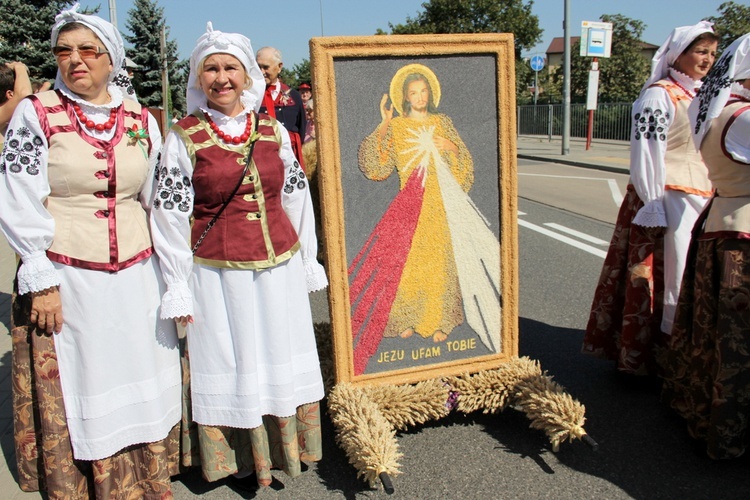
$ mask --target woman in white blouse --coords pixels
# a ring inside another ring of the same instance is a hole
[[[0,226],[21,261],[13,307],[14,420],[20,486],[29,492],[45,487],[50,494],[68,498],[171,497],[170,476],[176,473],[178,424],[181,416],[181,377],[178,341],[174,323],[158,317],[161,293],[165,290],[150,237],[148,215],[161,139],[156,121],[134,100],[126,99],[114,81],[125,55],[118,29],[98,17],[79,14],[76,7],[58,14],[51,35],[52,50],[59,65],[55,89],[24,98],[10,121],[0,164]]]
[[[742,456],[750,445],[750,306],[750,34],[745,34],[728,47],[707,77],[699,95],[689,108],[695,143],[700,149],[716,192],[694,230],[670,346],[664,364],[663,398],[686,420],[691,435],[705,443],[708,455],[716,460]]]
[[[272,483],[271,467],[279,467],[293,477],[302,471],[301,461],[321,459],[319,401],[324,394],[313,329],[308,293],[328,286],[325,273],[316,259],[317,245],[309,185],[293,153],[287,130],[273,118],[257,112],[266,86],[249,41],[244,35],[214,31],[210,23],[191,54],[187,98],[189,115],[173,126],[166,139],[151,218],[156,249],[160,257],[168,290],[162,300],[162,317],[174,318],[186,325],[189,352],[192,420],[197,421],[203,477],[212,482],[232,474],[239,486],[251,488]]]
[[[653,58],[651,75],[633,106],[633,126],[631,137],[630,185],[620,210],[611,243],[597,286],[583,343],[583,352],[614,360],[620,372],[636,375],[654,374],[657,370],[654,352],[665,345],[670,334],[692,227],[712,192],[705,167],[693,144],[686,110],[715,60],[718,40],[709,22],[703,21],[695,25],[675,28]]]

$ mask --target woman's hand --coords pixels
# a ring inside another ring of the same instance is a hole
[[[175,318],[176,323],[177,323],[183,327],[185,327],[189,324],[192,324],[194,321],[191,315],[186,315],[188,316],[182,316]]]
[[[63,318],[61,301],[58,288],[55,286],[39,292],[32,292],[32,302],[30,318],[31,323],[37,325],[39,329],[45,330],[47,334],[60,333],[63,323]]]

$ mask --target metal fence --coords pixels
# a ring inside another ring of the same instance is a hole
[[[548,105],[525,105],[517,107],[517,126],[519,135],[547,135],[550,139],[554,136],[561,136],[563,123],[563,104],[550,104]],[[594,115],[593,139],[623,140],[629,142],[631,127],[631,111],[632,105],[628,103],[600,103]],[[571,104],[571,137],[578,137],[585,138],[587,134],[588,115],[585,104]]]

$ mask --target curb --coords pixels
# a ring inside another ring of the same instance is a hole
[[[518,153],[516,158],[555,163],[598,170],[614,173],[629,174],[629,169],[620,167],[605,165],[595,164],[587,162],[540,156],[522,154]]]

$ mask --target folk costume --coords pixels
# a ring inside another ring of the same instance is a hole
[[[263,99],[258,112],[267,114],[278,121],[287,129],[295,157],[304,169],[305,165],[302,150],[304,136],[307,129],[307,122],[304,105],[301,96],[298,91],[291,88],[279,80],[274,84],[266,87]]]
[[[630,183],[616,220],[616,225],[595,293],[583,343],[583,352],[616,361],[617,370],[636,375],[653,374],[656,369],[653,349],[664,346],[671,329],[692,228],[712,192],[706,169],[692,142],[687,110],[701,84],[671,67],[679,55],[702,33],[712,32],[711,23],[703,22],[693,26],[676,28],[654,56],[651,75],[633,106],[633,127],[631,138]]]
[[[420,64],[412,64],[400,69],[391,83],[391,99],[400,115],[390,120],[383,138],[379,127],[362,141],[359,152],[359,168],[368,179],[383,181],[395,172],[399,176],[400,190],[349,267],[355,374],[364,373],[369,360],[375,353],[382,338],[402,335],[406,330],[427,338],[439,332],[448,335],[465,320],[492,353],[500,350],[499,299],[499,241],[467,195],[474,182],[474,165],[471,155],[448,116],[432,111],[422,121],[403,114],[402,105],[406,77],[418,73],[428,80],[435,106],[439,103],[440,89],[438,80],[430,69]],[[458,152],[437,150],[433,137],[444,138],[456,145]]]
[[[300,460],[318,460],[321,456],[319,402],[324,393],[307,293],[327,287],[326,275],[316,259],[317,248],[313,213],[307,181],[292,151],[288,133],[277,120],[256,111],[265,86],[247,37],[213,30],[209,22],[207,33],[201,36],[192,54],[187,101],[191,114],[177,123],[167,137],[152,219],[155,247],[162,260],[168,291],[163,298],[163,317],[194,316],[187,328],[193,420],[198,424],[200,460],[204,477],[211,482],[233,474],[244,476],[256,471],[259,484],[268,486],[272,479],[270,467],[280,467],[293,477],[301,472]],[[197,87],[199,63],[215,53],[230,54],[242,63],[253,82],[240,99],[246,111],[233,118],[208,107],[206,95]],[[205,230],[224,202],[226,208],[209,231]],[[226,142],[218,132],[243,139]]]
[[[690,115],[694,124],[695,140],[706,163],[716,194],[695,228],[670,346],[665,358],[663,397],[687,422],[690,434],[706,443],[709,457],[719,459],[738,457],[750,446],[750,402],[747,398],[750,388],[750,300],[750,193],[750,91],[735,81],[750,79],[750,33],[740,38],[727,48],[708,75],[700,94],[690,107]]]
[[[173,321],[159,319],[159,299],[165,289],[151,244],[148,215],[161,139],[156,121],[136,101],[127,99],[111,80],[107,88],[111,102],[99,106],[89,103],[67,88],[58,71],[57,90],[34,95],[21,102],[10,124],[0,164],[0,225],[12,248],[20,255],[12,311],[14,429],[20,488],[26,491],[47,490],[51,496],[110,498],[114,495],[156,498],[171,495],[170,476],[177,473],[179,423],[181,412],[181,375],[177,334]],[[106,47],[115,69],[120,67],[124,53],[121,37],[112,25],[94,16],[80,15],[76,7],[57,16],[52,32],[52,46],[56,44],[60,28],[75,21],[92,30]],[[60,334],[49,335],[30,324],[31,293],[58,286],[65,319]]]

